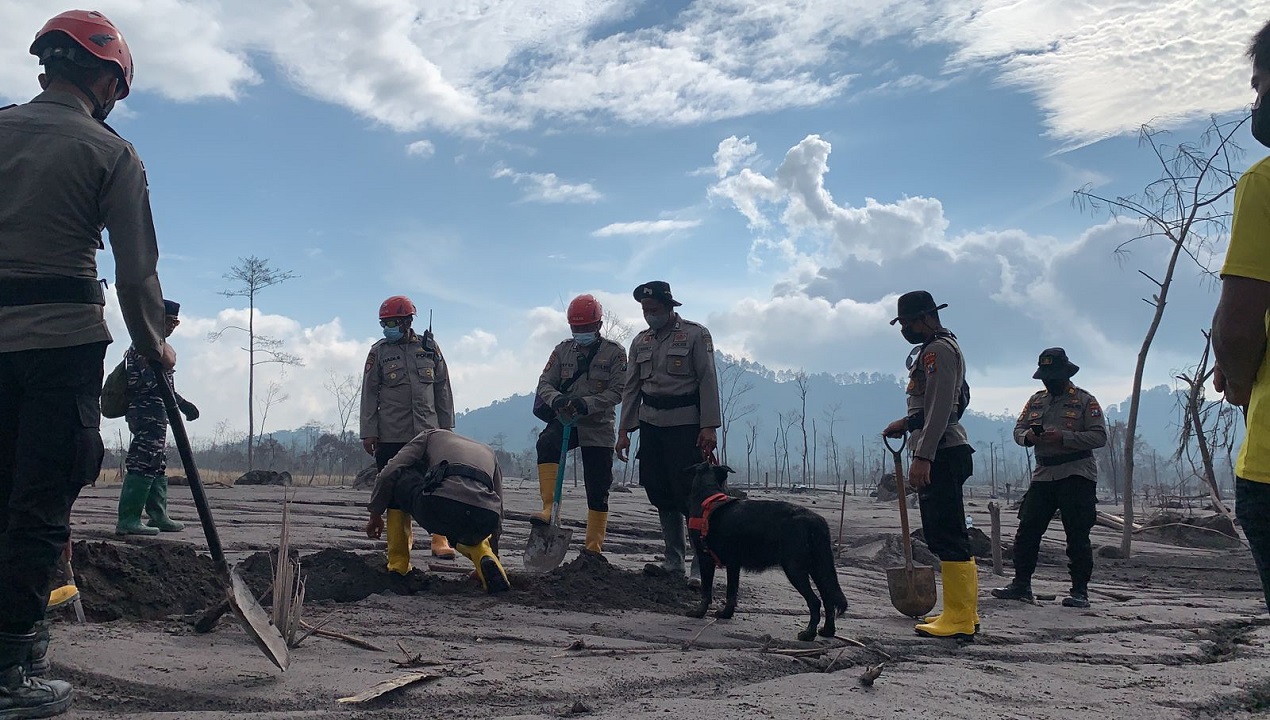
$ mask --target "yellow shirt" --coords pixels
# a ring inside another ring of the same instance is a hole
[[[1243,277],[1270,283],[1270,158],[1265,158],[1253,165],[1241,176],[1236,189],[1229,247],[1221,275]],[[1270,483],[1270,359],[1264,357],[1254,382],[1247,414],[1247,431],[1236,465],[1236,476],[1252,481]],[[1267,332],[1270,336],[1270,317],[1267,317]]]

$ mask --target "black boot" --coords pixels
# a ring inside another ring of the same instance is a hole
[[[26,668],[32,645],[36,639],[36,632],[22,634],[0,633],[0,720],[14,720],[52,717],[66,712],[72,703],[72,688],[68,683],[61,681],[48,681],[27,676]]]
[[[1091,607],[1088,597],[1087,586],[1074,584],[1069,592],[1069,596],[1063,599],[1061,604],[1065,607],[1080,608],[1082,609]]]
[[[50,640],[50,633],[47,621],[41,621],[34,627],[35,637],[28,656],[27,671],[28,675],[34,677],[46,675],[50,668],[50,663],[47,657]]]
[[[1022,581],[1016,578],[1005,587],[993,589],[990,594],[999,599],[1018,600],[1030,603],[1034,603],[1034,597],[1030,584],[1030,580],[1026,581]]]

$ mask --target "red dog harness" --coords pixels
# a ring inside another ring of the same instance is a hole
[[[707,539],[709,528],[709,517],[713,511],[733,500],[733,498],[724,493],[717,493],[708,497],[701,503],[702,511],[702,517],[689,517],[688,522],[688,528],[699,532],[702,543],[719,569],[725,567],[713,550],[709,548]]]

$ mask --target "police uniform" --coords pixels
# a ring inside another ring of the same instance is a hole
[[[647,329],[637,335],[630,345],[628,370],[623,394],[620,427],[623,432],[639,431],[639,479],[651,504],[658,509],[666,545],[665,569],[682,573],[684,553],[684,518],[690,481],[684,472],[687,467],[702,461],[702,452],[696,445],[701,428],[717,428],[722,424],[721,409],[712,338],[706,326],[682,318],[673,311],[667,325],[659,330]],[[653,281],[636,288],[635,299],[659,296],[671,306],[677,305],[666,282]]]
[[[918,489],[923,535],[930,550],[940,558],[943,593],[943,612],[914,627],[918,634],[935,637],[973,638],[979,628],[977,567],[969,543],[964,518],[963,485],[973,472],[972,448],[959,419],[965,409],[965,360],[954,334],[940,325],[937,312],[948,305],[937,305],[927,291],[911,291],[898,298],[898,314],[890,323],[903,322],[904,337],[920,345],[910,354],[905,418],[891,425],[902,424],[909,435],[908,445],[913,459],[930,462],[928,485]],[[886,433],[896,433],[891,426]]]
[[[484,444],[446,430],[424,430],[400,449],[378,475],[369,506],[370,513],[377,516],[391,510],[407,513],[429,532],[452,538],[457,550],[471,559],[482,582],[491,593],[507,588],[506,576],[496,558],[503,511],[501,470],[493,450]]]
[[[144,169],[132,146],[90,115],[81,99],[66,92],[45,91],[26,104],[0,111],[0,268],[0,495],[6,498],[0,529],[0,626],[14,629],[34,626],[44,615],[50,578],[69,536],[68,516],[81,487],[95,480],[105,453],[99,429],[104,355],[111,338],[103,313],[104,295],[97,279],[96,252],[104,247],[101,230],[108,229],[115,263],[115,284],[122,313],[137,353],[148,359],[159,359],[163,346],[163,304],[157,272],[158,251]]]
[[[1062,348],[1051,348],[1042,353],[1038,362],[1037,377],[1049,372],[1066,385],[1057,396],[1046,389],[1032,395],[1018,417],[1013,437],[1020,446],[1034,446],[1035,464],[1031,483],[1021,503],[1013,553],[1015,575],[1010,587],[993,592],[998,596],[1030,594],[1030,581],[1036,567],[1040,541],[1056,511],[1060,511],[1066,538],[1073,594],[1063,604],[1087,607],[1087,586],[1092,573],[1093,557],[1089,534],[1096,520],[1097,462],[1092,450],[1106,446],[1107,438],[1103,410],[1093,395],[1069,382],[1079,368],[1070,362]],[[1063,433],[1061,445],[1036,444],[1033,425]]]
[[[558,407],[566,403],[579,410],[570,434],[568,448],[581,448],[584,481],[586,489],[588,512],[586,548],[600,553],[607,523],[608,502],[612,479],[613,451],[615,441],[616,407],[621,401],[628,367],[626,353],[620,344],[601,336],[591,346],[583,346],[572,339],[561,342],[552,352],[539,378],[537,396],[547,407]],[[547,521],[554,499],[554,487],[561,457],[564,428],[558,419],[549,423],[539,435],[536,446],[540,489],[544,509],[538,519]]]

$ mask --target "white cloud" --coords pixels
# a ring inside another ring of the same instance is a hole
[[[661,234],[698,227],[701,223],[701,220],[665,220],[624,222],[612,223],[596,230],[591,234],[596,237],[607,237],[627,235],[648,235]]]
[[[723,178],[729,175],[736,166],[750,161],[757,153],[757,146],[748,136],[741,138],[731,136],[721,142],[713,156],[714,164],[713,172],[719,178]]]
[[[561,181],[555,173],[518,172],[506,167],[496,168],[492,176],[496,178],[510,178],[514,184],[524,187],[525,192],[522,199],[528,202],[553,203],[592,203],[601,200],[604,196],[589,183],[574,184]]]
[[[959,46],[950,60],[951,69],[986,64],[999,68],[1002,81],[1035,94],[1054,138],[1075,145],[1134,130],[1151,121],[1163,126],[1206,115],[1239,110],[1253,100],[1247,81],[1251,70],[1243,53],[1247,41],[1266,18],[1242,4],[1212,0],[1128,0],[1116,3],[1071,3],[1064,0],[957,0],[950,2],[941,36]]]
[[[431,158],[435,153],[435,146],[431,141],[424,139],[409,143],[406,148],[407,155],[424,159]]]

